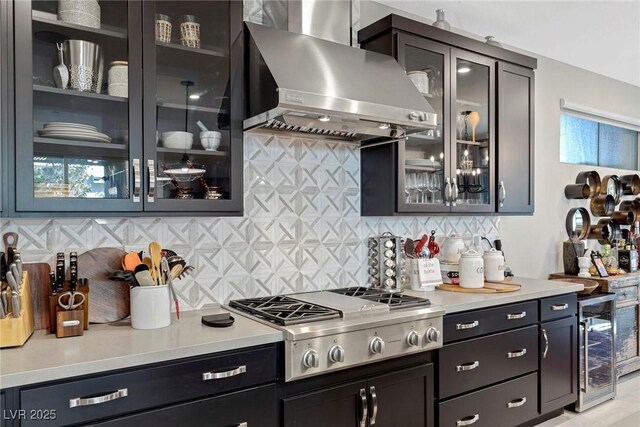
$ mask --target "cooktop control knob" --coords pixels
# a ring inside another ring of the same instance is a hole
[[[385,344],[384,340],[379,337],[375,337],[370,341],[369,345],[369,349],[371,353],[376,354],[381,354],[383,353],[385,348]]]
[[[341,362],[345,362],[344,361],[345,352],[343,347],[339,345],[333,345],[329,350],[328,356],[330,361],[333,363]]]
[[[425,337],[428,343],[432,343],[438,341],[440,337],[440,331],[439,331],[434,327],[429,327],[425,333]]]
[[[419,334],[415,331],[411,330],[408,334],[406,338],[406,342],[408,346],[418,346],[419,344]]]
[[[306,351],[303,355],[302,360],[303,365],[307,368],[315,368],[319,367],[319,355],[317,351],[312,349]]]

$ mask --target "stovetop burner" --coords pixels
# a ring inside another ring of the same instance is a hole
[[[430,300],[411,296],[399,293],[392,293],[380,289],[361,287],[351,287],[347,288],[342,288],[328,291],[335,293],[364,299],[389,305],[390,310],[405,308],[427,306],[431,304]]]
[[[254,298],[230,301],[229,306],[284,326],[321,320],[336,318],[341,316],[340,311],[330,308],[310,303],[297,300],[287,296],[267,296],[269,297]]]

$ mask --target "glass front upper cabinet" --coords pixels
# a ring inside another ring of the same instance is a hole
[[[140,157],[142,147],[134,143],[141,140],[142,128],[139,120],[132,120],[132,107],[141,104],[141,92],[135,89],[141,85],[141,60],[128,54],[136,48],[136,41],[129,38],[132,16],[139,16],[139,4],[124,1],[94,2],[81,2],[82,10],[72,9],[71,2],[43,1],[15,1],[16,43],[16,114],[18,125],[16,131],[17,176],[16,211],[134,211],[143,209],[139,202],[136,175],[140,170],[132,159]]]
[[[204,211],[241,209],[241,179],[232,166],[232,161],[241,157],[241,131],[232,112],[239,100],[231,97],[239,76],[232,76],[231,64],[232,48],[232,16],[237,8],[231,1],[160,1],[145,3],[145,44],[153,48],[145,50],[145,62],[155,75],[145,81],[145,102],[152,105],[145,109],[145,151],[147,182],[146,210],[184,210]]]
[[[451,64],[452,72],[451,138],[452,136],[451,153],[455,166],[451,179],[453,183],[453,195],[456,202],[455,210],[469,210],[493,212],[494,208],[493,192],[494,174],[494,125],[495,61],[452,48]]]

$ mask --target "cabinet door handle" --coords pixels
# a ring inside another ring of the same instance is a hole
[[[124,388],[108,394],[100,396],[85,398],[75,398],[69,400],[69,408],[95,405],[104,403],[122,398],[128,396],[128,389]]]
[[[527,311],[523,311],[520,313],[511,313],[506,315],[507,320],[515,320],[525,318],[527,313],[525,312]]]
[[[457,185],[455,177],[453,180],[452,178],[451,191],[451,195],[452,195],[451,199],[451,203],[452,207],[457,205],[458,197],[458,190]]]
[[[155,172],[155,164],[154,160],[149,160],[147,165],[148,169],[148,180],[149,184],[148,188],[147,199],[148,202],[154,202],[155,189],[156,185],[155,183],[156,179]]]
[[[456,422],[457,427],[468,426],[473,424],[479,420],[480,419],[479,414],[474,414],[476,415],[466,417],[461,419]]]
[[[510,352],[507,353],[507,357],[510,358],[518,358],[523,356],[526,355],[527,351],[526,348],[525,348],[518,351]]]
[[[557,304],[551,305],[551,310],[554,311],[561,311],[566,309],[570,306],[566,303],[562,303],[564,304]]]
[[[372,406],[372,412],[370,420],[370,425],[375,425],[378,411],[378,407],[377,396],[375,386],[371,386],[370,389],[371,400]]]
[[[367,423],[368,413],[368,407],[366,390],[363,387],[361,390],[360,388],[361,408],[360,427],[366,427]]]
[[[134,183],[133,190],[132,199],[134,203],[140,203],[140,194],[141,178],[140,163],[140,159],[133,159]]]
[[[450,177],[446,177],[445,180],[445,189],[444,200],[445,206],[450,206],[451,198],[451,182]]]
[[[586,322],[580,322],[581,327],[583,328],[584,360],[584,376],[583,374],[584,381],[584,385],[583,389],[585,392],[587,391],[588,383],[589,361],[588,352],[589,339],[588,334],[588,326]]]
[[[228,371],[220,372],[206,372],[202,374],[202,380],[205,381],[209,380],[222,379],[231,377],[246,373],[246,365],[242,365],[237,368]]]
[[[507,408],[510,408],[508,409],[519,407],[524,405],[527,401],[526,397],[523,397],[507,403]]]
[[[548,352],[549,346],[549,342],[547,334],[545,329],[542,329],[543,339],[544,337],[545,343],[545,347],[542,356],[542,358],[546,358]]]
[[[472,370],[478,367],[479,365],[479,361],[475,361],[472,363],[466,363],[461,365],[457,365],[456,367],[456,371],[459,372]]]
[[[503,207],[506,197],[506,189],[504,183],[504,181],[500,181],[499,188],[499,207]]]
[[[456,330],[462,330],[471,329],[476,327],[479,326],[479,322],[478,320],[474,320],[476,321],[465,323],[460,323],[456,324]]]

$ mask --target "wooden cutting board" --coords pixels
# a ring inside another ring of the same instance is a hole
[[[51,270],[51,266],[46,263],[30,263],[28,264],[23,264],[23,269],[28,273],[30,290],[31,291],[34,320],[34,329],[36,330],[49,328],[50,319],[49,314],[49,296],[51,292],[50,279],[49,274]]]
[[[448,291],[454,292],[469,293],[499,293],[512,292],[520,290],[521,286],[519,284],[511,283],[507,284],[497,283],[493,283],[485,282],[484,287],[482,288],[463,288],[458,285],[443,284],[438,286],[438,289]]]
[[[114,271],[122,269],[122,260],[126,252],[118,248],[97,248],[78,255],[78,278],[88,278],[90,291],[89,306],[89,323],[108,323],[122,320],[130,315],[130,288],[128,282],[110,280],[109,277]]]

